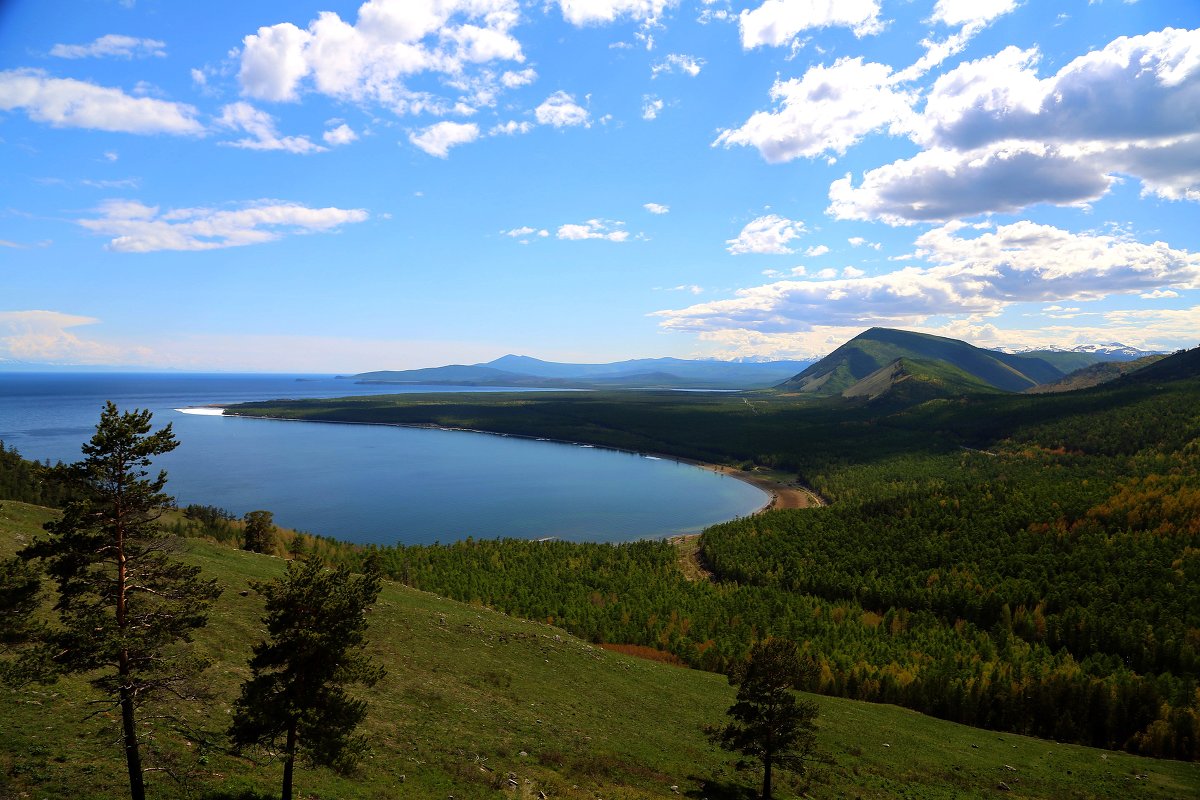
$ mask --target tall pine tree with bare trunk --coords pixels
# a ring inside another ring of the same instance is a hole
[[[198,568],[184,565],[172,557],[173,540],[159,524],[160,516],[173,499],[165,494],[166,472],[150,473],[153,459],[178,447],[170,425],[151,433],[151,412],[142,410],[121,413],[110,401],[104,408],[93,438],[82,446],[83,460],[63,469],[76,498],[67,504],[60,518],[45,525],[51,536],[24,549],[22,557],[43,559],[58,588],[58,624],[45,634],[56,666],[64,672],[89,674],[92,685],[104,695],[99,712],[118,707],[132,799],[144,800],[145,792],[138,712],[146,702],[186,699],[202,663],[180,644],[207,621],[207,611],[220,592],[214,581],[200,579]]]

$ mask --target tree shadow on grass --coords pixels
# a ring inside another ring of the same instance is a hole
[[[701,788],[694,789],[684,792],[683,796],[700,800],[754,800],[759,796],[754,789],[744,785],[715,778],[692,775],[689,779],[696,782]]]

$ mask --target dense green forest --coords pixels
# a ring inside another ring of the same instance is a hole
[[[977,396],[934,400],[903,409],[882,403],[807,403],[776,394],[749,399],[595,395],[476,399],[376,398],[247,407],[247,413],[466,427],[562,438],[791,471],[833,502],[828,508],[777,512],[715,526],[704,533],[701,547],[715,583],[689,583],[679,575],[672,546],[654,540],[621,546],[479,540],[434,547],[396,547],[383,550],[387,572],[413,586],[559,624],[596,641],[654,646],[700,668],[723,670],[756,640],[769,635],[794,637],[820,667],[812,689],[828,694],[900,704],[969,724],[1182,759],[1200,758],[1200,389],[1194,350],[1138,374],[1085,392],[1037,396]]]
[[[595,642],[654,646],[695,667],[722,672],[765,636],[794,638],[815,666],[812,690],[831,695],[893,703],[972,725],[1191,761],[1200,758],[1200,389],[1196,351],[1188,351],[1135,374],[1084,392],[1034,396],[992,395],[937,399],[898,410],[890,404],[803,401],[784,396],[695,397],[661,394],[461,398],[403,396],[239,406],[241,412],[305,418],[454,426],[551,437],[789,471],[832,501],[826,508],[773,512],[712,527],[702,535],[702,552],[714,582],[685,581],[672,545],[658,540],[616,545],[478,539],[439,546],[390,547],[376,551],[386,573],[410,586],[561,626]],[[179,529],[227,538],[237,533],[219,513],[194,509]],[[357,561],[370,555],[364,548],[311,538],[307,545],[333,560]]]

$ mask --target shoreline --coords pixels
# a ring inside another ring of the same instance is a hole
[[[431,423],[363,422],[341,420],[307,419],[239,414],[231,411],[229,407],[213,404],[202,408],[222,408],[220,416],[247,419],[258,419],[289,422],[312,422],[330,424],[361,425],[464,432],[608,450],[613,452],[654,458],[692,466],[746,483],[766,493],[768,497],[767,502],[748,515],[754,516],[775,510],[819,507],[827,504],[815,492],[797,483],[787,484],[778,479],[751,473],[732,467],[659,452],[625,450],[606,445],[536,436],[441,425]],[[682,537],[700,536],[700,533],[663,535],[662,538],[670,540]],[[175,410],[188,413],[180,408]]]

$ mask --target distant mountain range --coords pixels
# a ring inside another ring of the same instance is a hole
[[[1102,344],[1093,344],[1081,345],[1070,348],[1055,347],[1014,349],[1001,347],[996,349],[1002,352],[1013,354],[1048,353],[1075,353],[1099,356],[1106,361],[1129,361],[1152,355],[1164,355],[1158,351],[1146,351],[1116,342]]]
[[[893,391],[890,387],[905,384],[899,395],[958,394],[985,391],[1021,392],[1035,387],[1054,384],[1073,372],[1106,361],[1131,361],[1151,354],[1119,343],[1021,350],[980,348],[955,339],[884,328],[871,328],[820,359],[769,361],[692,360],[672,358],[640,359],[598,364],[550,362],[523,355],[506,355],[489,362],[406,370],[376,371],[341,377],[363,383],[410,385],[488,386],[492,387],[625,389],[638,388],[751,390],[771,388],[820,396],[876,398]]]
[[[813,363],[816,359],[763,362],[676,359],[672,358],[640,359],[600,364],[585,364],[550,362],[523,355],[507,355],[489,362],[471,365],[452,365],[422,369],[368,372],[344,377],[365,383],[496,386],[523,388],[650,388],[753,389],[772,387]]]

